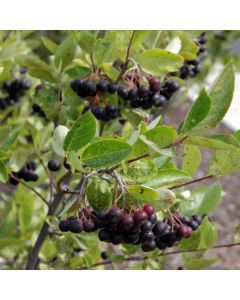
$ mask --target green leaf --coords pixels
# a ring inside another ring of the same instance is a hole
[[[133,148],[133,147],[125,142],[117,140],[111,139],[104,139],[99,141],[92,144],[86,148],[82,155],[82,159],[85,164],[90,167],[95,168],[110,167],[108,166],[114,165],[120,162],[130,154]]]
[[[226,143],[223,141],[219,140],[215,138],[206,137],[194,136],[185,139],[183,143],[185,144],[198,146],[199,147],[207,148],[219,150],[237,150],[238,147],[239,149],[239,145],[235,145]]]
[[[223,71],[210,90],[209,95],[212,101],[211,109],[205,119],[192,129],[192,133],[196,134],[199,133],[205,133],[209,130],[215,127],[223,118],[228,110],[232,100],[234,88],[234,73],[231,61],[226,66]]]
[[[157,200],[158,196],[159,196],[159,192],[156,190],[152,188],[142,185],[131,185],[129,186],[128,187],[128,191],[130,194],[131,195],[138,200],[147,201],[151,202]]]
[[[128,181],[132,182],[141,183],[153,177],[157,173],[157,169],[155,165],[152,161],[148,160],[144,160],[146,161],[138,161],[131,163],[128,167],[128,164],[124,169],[124,176],[127,180]]]
[[[63,43],[59,45],[55,53],[55,57],[54,61],[55,65],[57,68],[61,65],[61,70],[63,70],[71,63],[75,56],[75,52],[76,50],[77,44],[74,40],[70,39],[68,39],[63,42]]]
[[[63,144],[66,136],[69,130],[66,126],[65,126],[60,125],[55,128],[52,139],[52,144],[53,150],[58,156],[63,157],[65,156],[65,152],[63,148]]]
[[[182,125],[181,126],[180,133],[184,133],[189,131],[202,121],[208,114],[210,110],[211,106],[211,100],[208,94],[204,88],[200,93],[198,97],[189,110]]]
[[[240,150],[231,151],[219,150],[218,150],[214,156],[210,159],[208,168],[209,172],[209,174],[216,176],[222,176],[231,174],[240,171]]]
[[[94,210],[98,212],[107,211],[110,207],[112,203],[113,197],[110,187],[107,181],[102,179],[98,177],[94,177],[90,183],[87,188],[87,199],[90,205]]]
[[[41,249],[40,256],[44,258],[42,259],[49,260],[50,260],[54,258],[58,255],[57,246],[56,248],[56,243],[49,238],[47,238],[43,244],[42,248]]]
[[[201,162],[201,153],[198,147],[196,146],[189,145],[185,145],[184,148],[184,154],[182,164],[182,170],[186,172],[192,176],[196,173]]]
[[[209,186],[203,186],[192,190],[191,193],[189,201],[182,202],[180,206],[180,210],[185,214],[189,216],[191,216],[197,214],[204,215],[202,214],[207,214],[215,210],[219,204],[221,200],[221,191],[222,193],[220,182],[218,181],[213,184]]]
[[[137,127],[140,123],[140,122],[144,120],[144,116],[145,118],[146,116],[141,110],[135,109],[133,110],[131,110],[123,112],[123,116],[130,122],[133,127]]]
[[[79,157],[75,151],[70,151],[68,154],[67,158],[69,163],[71,167],[71,171],[74,173],[76,169],[79,170],[82,168],[82,165]]]
[[[182,66],[183,62],[184,61],[182,56],[172,53],[162,49],[150,49],[141,53],[139,57],[139,63],[141,67],[144,71],[149,73],[155,76],[158,76],[167,74],[167,73],[176,71]]]
[[[210,212],[214,211],[219,204],[221,200],[221,191],[222,193],[220,182],[218,181],[213,184],[208,189],[202,200],[196,213],[201,215],[210,213]]]
[[[112,63],[103,63],[101,67],[102,71],[103,69],[104,74],[105,74],[111,79],[114,81],[118,78],[119,72],[116,68],[113,67]]]
[[[89,111],[79,117],[73,124],[71,128],[67,134],[65,139],[64,142],[63,147],[65,151],[77,150],[83,147],[88,144],[92,140],[96,133],[96,120],[92,114],[90,110]]]
[[[7,168],[3,162],[1,160],[0,162],[0,182],[6,183],[8,180],[8,173]]]
[[[41,39],[45,47],[53,54],[54,54],[57,49],[58,45],[57,47],[57,44],[47,37],[46,36],[42,36]]]
[[[158,147],[163,148],[173,143],[177,136],[177,132],[176,131],[173,127],[169,126],[158,126],[154,128],[147,131],[145,135],[146,135],[147,139],[151,141],[157,145]]]
[[[216,225],[208,220],[208,217],[205,217],[201,226],[200,231],[200,239],[199,243],[198,248],[202,249],[207,248],[212,248],[216,243],[218,238],[218,234]]]
[[[152,187],[170,187],[187,182],[193,179],[192,178],[188,173],[177,169],[162,169],[160,170],[159,170],[157,175],[150,180],[144,183],[146,185]]]
[[[21,128],[21,126],[19,125],[4,125],[0,127],[0,149],[4,149],[8,148],[11,144],[13,144],[20,132]]]
[[[0,150],[0,160],[3,160],[7,158],[8,157],[8,153],[4,151]]]
[[[196,58],[199,48],[196,44],[192,39],[192,38],[188,36],[186,32],[182,31],[177,32],[177,33],[181,40],[181,46],[180,52],[179,54],[184,57],[185,60],[193,60]]]
[[[88,53],[90,53],[91,52],[93,48],[96,43],[96,35],[88,32],[82,31],[78,31],[77,34],[76,39],[78,43],[82,50],[83,50]]]

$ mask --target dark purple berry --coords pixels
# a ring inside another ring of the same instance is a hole
[[[153,251],[156,247],[156,243],[153,239],[152,241],[148,241],[143,243],[141,246],[141,247],[144,252],[148,252]]]
[[[156,239],[156,243],[157,247],[161,250],[163,250],[167,248],[167,243],[163,241],[160,239]]]
[[[116,232],[112,234],[111,240],[112,244],[117,245],[124,242],[124,234],[120,232]]]
[[[106,229],[103,229],[99,231],[98,236],[99,240],[102,241],[109,242],[111,239],[111,232]]]
[[[128,89],[127,88],[123,86],[119,86],[117,92],[118,92],[118,96],[123,99],[126,99],[128,96]]]
[[[111,82],[108,86],[108,92],[111,94],[113,94],[117,92],[118,88],[118,86],[116,84],[112,83]]]
[[[202,217],[198,215],[195,215],[191,218],[198,223],[200,225],[202,222]]]
[[[59,223],[59,227],[60,231],[65,232],[69,231],[69,223],[71,223],[67,220],[63,220]]]
[[[101,258],[104,260],[108,259],[108,256],[106,251],[102,251],[101,254]]]
[[[160,107],[164,106],[165,102],[166,104],[166,99],[163,95],[155,94],[151,97],[151,101],[152,101],[154,106],[156,107]]]
[[[125,237],[125,241],[128,243],[135,244],[139,241],[139,233],[137,232],[130,232],[128,233],[127,233]]]
[[[97,229],[96,228],[93,220],[89,219],[87,221],[86,219],[83,223],[83,228],[85,232],[93,232]]]
[[[102,80],[101,80],[97,83],[97,87],[96,87],[98,92],[106,92],[108,89],[108,85],[106,81]]]
[[[116,223],[120,221],[122,216],[122,211],[121,209],[117,207],[114,207],[110,209],[108,213],[108,220],[113,223]]]
[[[189,226],[185,225],[181,225],[178,230],[178,233],[179,237],[189,237],[191,235],[192,231],[192,230]]]
[[[144,86],[140,86],[138,89],[138,93],[139,97],[142,97],[140,98],[148,96],[150,92],[148,87]]]
[[[165,233],[167,228],[167,224],[161,221],[158,221],[153,228],[153,232],[154,232],[156,236],[161,236]]]
[[[134,223],[133,219],[131,215],[122,215],[121,220],[121,227],[123,230],[127,230],[131,228],[132,227]]]
[[[70,170],[71,168],[70,164],[68,163],[66,159],[64,159],[63,164],[66,169]]]
[[[154,212],[152,215],[148,217],[148,220],[153,224],[155,224],[157,220],[157,216]]]
[[[140,228],[142,232],[144,232],[152,230],[153,224],[153,223],[147,220],[148,221],[145,221],[142,223]]]
[[[53,159],[48,162],[48,167],[50,171],[54,172],[59,171],[61,167],[61,163],[58,161]]]
[[[146,212],[142,210],[139,210],[135,212],[133,216],[134,222],[137,225],[139,225],[148,219],[148,216]]]
[[[69,231],[70,231],[74,233],[81,233],[83,231],[83,227],[79,220],[77,219],[69,221]]]
[[[73,90],[77,92],[77,91],[81,89],[82,80],[78,79],[75,80],[71,82],[71,87]]]
[[[193,231],[197,230],[197,229],[199,226],[198,222],[193,220],[189,222],[189,225]]]
[[[142,232],[140,236],[141,242],[145,242],[154,240],[155,236],[153,232],[151,231],[145,231],[147,232]]]
[[[132,100],[137,98],[138,96],[138,89],[135,87],[133,87],[133,88],[129,90],[128,97],[128,99]]]

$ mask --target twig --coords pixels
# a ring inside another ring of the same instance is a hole
[[[38,256],[41,248],[45,240],[48,235],[50,226],[48,222],[46,221],[45,220],[41,229],[35,244],[30,252],[26,268],[28,270],[34,270],[37,268],[39,260]],[[54,216],[61,201],[64,196],[64,192],[61,191],[61,186],[65,180],[70,179],[71,177],[71,172],[67,172],[63,177],[59,179],[57,186],[58,186],[58,191],[55,196],[52,202],[49,206],[47,217],[49,217]]]
[[[15,180],[17,181],[26,187],[34,193],[43,200],[43,201],[47,206],[49,205],[46,199],[35,189],[29,185],[24,181],[16,177],[11,173],[9,175]]]
[[[127,69],[129,61],[129,57],[131,49],[133,39],[135,32],[135,30],[133,30],[131,35],[127,49],[125,60],[125,61],[122,68],[120,73],[118,77],[115,82],[116,83],[118,83],[122,76],[125,72]]]
[[[184,186],[192,184],[198,182],[208,179],[213,178],[213,175],[207,175],[209,176],[202,177],[188,182],[174,186],[169,189],[174,189]]]
[[[197,249],[193,248],[189,249],[178,250],[170,252],[162,253],[158,255],[159,257],[164,256],[168,256],[172,255],[177,254],[192,252],[199,252],[214,249],[224,248],[228,248],[236,246],[240,246],[240,243],[232,243],[230,244],[225,244],[214,246],[213,248],[205,249]],[[101,266],[112,264],[112,261],[108,260],[104,260],[94,264],[88,267],[84,267],[80,268],[80,270],[84,270],[89,269],[96,267]],[[124,260],[125,262],[128,261],[139,261],[146,260],[150,257],[146,256],[132,256],[134,257],[129,257]]]
[[[132,159],[128,160],[127,163],[129,164],[136,161],[141,159],[144,158],[151,156],[151,154],[149,153],[142,155]]]

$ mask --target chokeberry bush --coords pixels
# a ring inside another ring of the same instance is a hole
[[[208,249],[238,244],[239,229],[235,233],[235,243],[228,245],[218,245],[218,229],[209,215],[219,204],[222,196],[221,177],[240,171],[240,133],[213,135],[212,131],[224,117],[231,103],[234,89],[234,73],[232,63],[228,62],[209,90],[205,89],[197,78],[208,52],[208,32],[158,31],[85,31],[53,32],[1,31],[0,36],[1,41],[0,60],[0,80],[1,84],[0,107],[0,206],[1,221],[0,234],[0,254],[2,267],[12,269],[84,269],[101,268],[108,264],[113,268],[166,269],[166,256],[182,253],[181,266],[188,269],[206,268],[216,260],[204,257]],[[163,107],[185,97],[191,82],[198,83],[202,90],[177,128],[166,123],[164,116],[168,113]],[[201,152],[203,148],[211,149],[207,172],[200,177],[197,172],[201,164]],[[211,184],[206,185],[203,181],[211,178]]]

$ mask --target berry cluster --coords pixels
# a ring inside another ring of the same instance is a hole
[[[75,233],[80,233],[84,231],[88,233],[96,231],[100,229],[98,233],[98,237],[100,241],[108,242],[116,245],[124,243],[137,245],[141,245],[142,250],[145,252],[151,251],[157,248],[163,250],[168,247],[172,247],[175,243],[185,237],[190,237],[193,231],[197,229],[202,222],[202,218],[196,215],[190,218],[179,214],[174,215],[170,214],[167,218],[162,221],[158,220],[153,208],[150,204],[146,204],[142,209],[138,209],[133,213],[127,213],[117,207],[113,207],[107,212],[97,213],[93,211],[90,212],[87,208],[82,209],[78,217],[70,217],[66,220],[61,221],[59,225],[59,229],[64,232],[69,231]]]
[[[30,82],[26,79],[17,79],[11,82],[6,81],[4,82],[2,87],[3,89],[7,94],[5,97],[0,99],[0,108],[1,110],[5,110],[8,106],[14,105],[15,103],[19,102],[21,98],[30,87]]]
[[[110,83],[105,80],[100,80],[97,84],[93,81],[89,80],[82,80],[78,79],[74,80],[71,84],[72,89],[81,97],[90,97],[89,101],[90,105],[84,108],[83,113],[90,109],[97,119],[104,121],[106,121],[117,118],[120,112],[118,107],[114,105],[108,103],[103,106],[99,105],[99,94],[104,93],[114,94],[117,93],[119,99],[123,101],[123,106],[129,105],[134,108],[150,109],[153,106],[157,107],[161,107],[170,99],[174,92],[180,88],[179,84],[175,81],[170,79],[165,80],[164,84],[162,86],[159,80],[154,77],[149,77],[148,80],[149,85],[141,85],[136,75],[133,79],[134,85],[129,88],[124,85],[118,85],[114,83]]]
[[[83,113],[90,109],[91,111],[98,120],[107,121],[117,118],[119,114],[119,108],[116,106],[112,104],[106,103],[102,103],[102,105],[99,105],[99,97],[102,93],[106,93],[107,92],[111,93],[111,84],[108,84],[108,82],[104,80],[100,80],[96,83],[95,81],[91,80],[85,80],[75,79],[71,84],[71,88],[76,92],[78,96],[85,98],[89,98],[89,106],[85,107],[83,111]],[[115,89],[114,94],[116,91]]]
[[[9,182],[14,185],[16,185],[19,183],[18,179],[22,179],[27,182],[31,181],[35,181],[34,182],[38,180],[38,175],[34,173],[37,167],[36,163],[34,161],[30,160],[17,172],[12,172],[13,178],[10,174],[10,177]]]
[[[195,43],[199,46],[199,51],[197,55],[198,57],[194,60],[190,60],[185,62],[183,66],[181,67],[179,77],[182,79],[186,79],[189,77],[195,77],[200,71],[199,64],[200,66],[201,58],[205,55],[206,51],[206,47],[205,45],[207,41],[207,37],[205,32],[204,32],[196,39]]]

